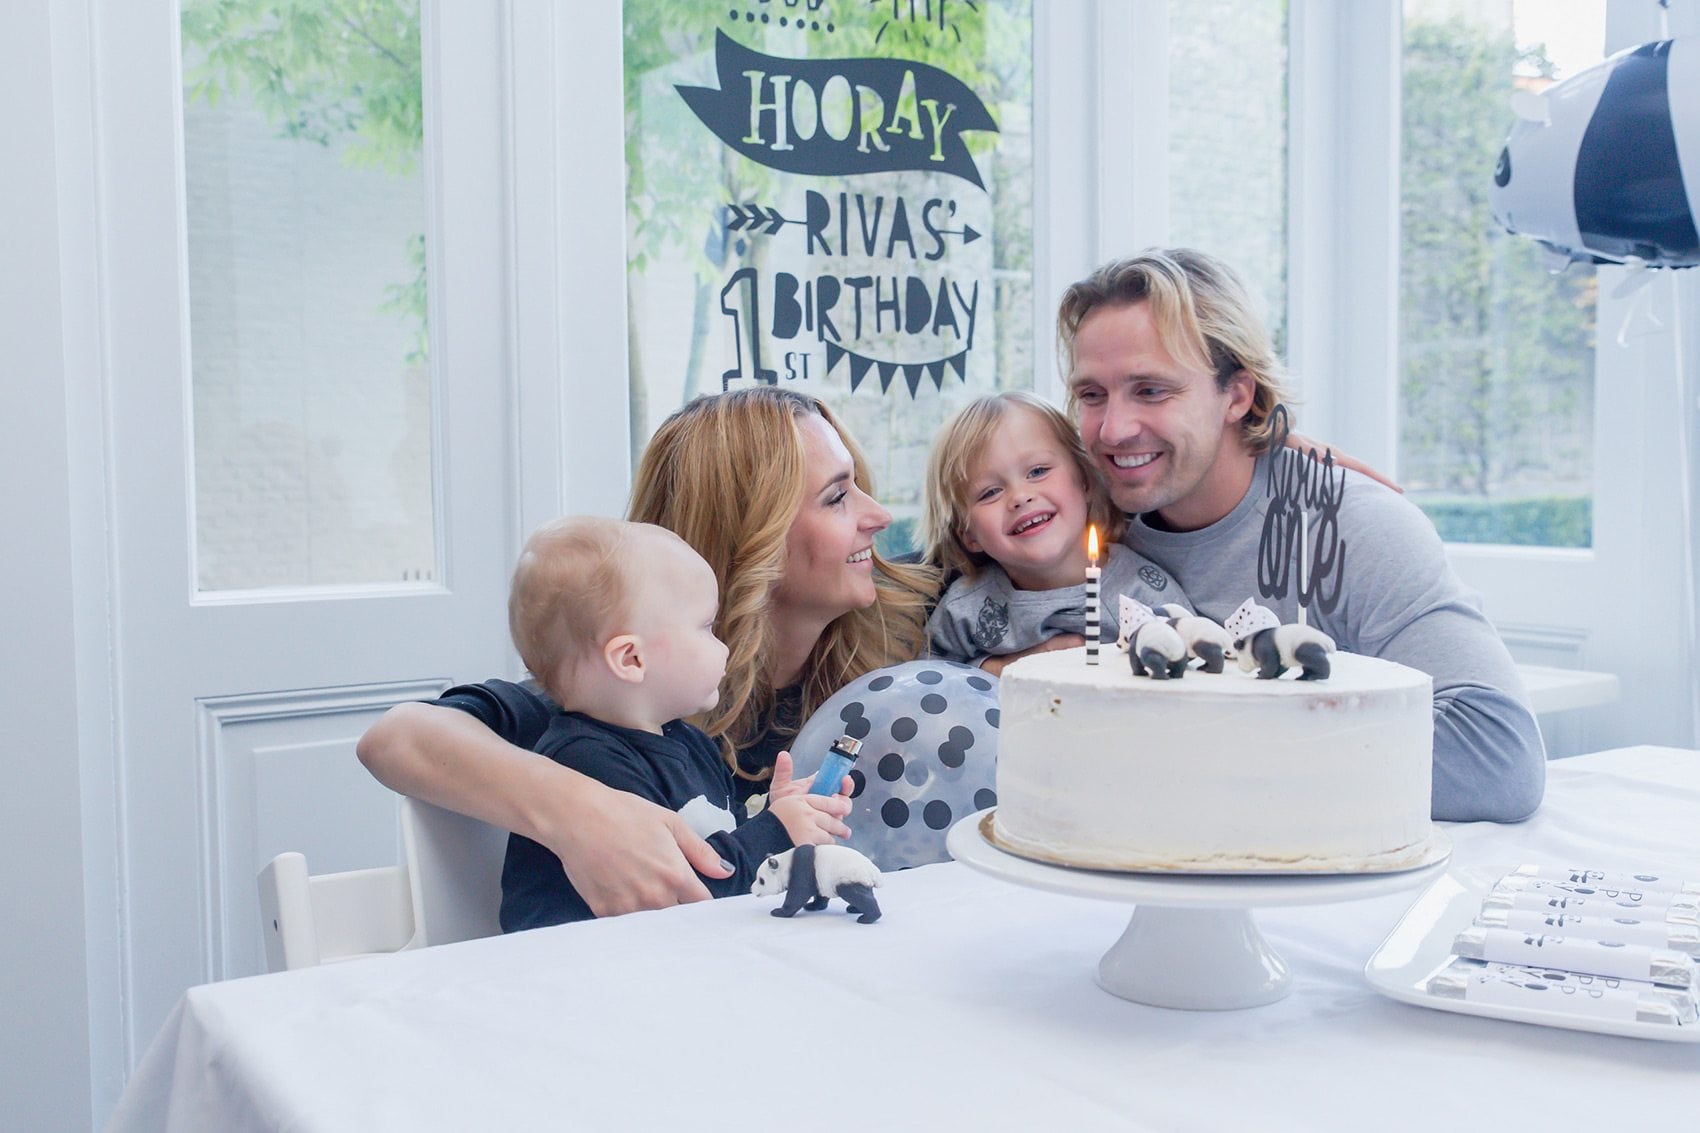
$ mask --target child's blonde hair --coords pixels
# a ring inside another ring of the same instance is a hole
[[[970,551],[964,541],[971,502],[969,497],[976,468],[997,429],[1011,413],[1025,411],[1037,416],[1070,459],[1086,490],[1088,523],[1096,524],[1105,548],[1120,538],[1126,526],[1126,516],[1114,506],[1102,477],[1086,452],[1076,427],[1059,409],[1029,391],[1008,391],[979,398],[965,406],[939,433],[930,451],[927,470],[924,517],[928,559],[947,570],[973,577],[992,559],[983,552]]]
[[[509,597],[509,632],[528,671],[557,702],[563,701],[563,663],[592,656],[634,611],[635,544],[646,538],[662,538],[684,544],[675,534],[657,526],[599,517],[577,516],[554,520],[538,528],[527,541],[516,564]]]

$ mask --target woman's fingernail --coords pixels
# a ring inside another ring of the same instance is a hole
[[[728,872],[733,872],[735,867],[728,861],[724,859],[721,859],[720,864],[722,868]]]

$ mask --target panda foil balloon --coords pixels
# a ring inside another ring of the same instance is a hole
[[[1617,54],[1538,93],[1520,92],[1512,103],[1518,118],[1499,156],[1490,197],[1494,218],[1508,231],[1532,237],[1563,259],[1680,268],[1700,264],[1700,240],[1695,219],[1700,213],[1700,39],[1688,38],[1647,43]]]
[[[804,725],[791,749],[797,776],[813,775],[841,735],[861,742],[850,776],[853,783],[849,846],[868,856],[883,872],[948,860],[944,836],[957,819],[995,805],[995,770],[999,717],[998,680],[977,668],[953,662],[927,660],[903,663],[864,675],[832,695]]]

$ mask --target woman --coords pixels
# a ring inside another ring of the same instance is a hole
[[[873,498],[864,459],[828,409],[814,397],[766,385],[697,399],[671,416],[650,440],[637,471],[628,518],[668,527],[689,542],[714,568],[722,591],[715,632],[730,648],[720,704],[698,722],[719,744],[747,794],[762,790],[777,757],[812,712],[838,688],[870,670],[918,656],[937,574],[928,568],[884,562],[872,542],[892,518]],[[552,849],[598,917],[708,898],[696,872],[719,878],[730,873],[708,845],[685,828],[677,815],[629,794],[619,793],[526,750],[540,735],[554,706],[526,687],[493,681],[450,690],[437,702],[396,705],[360,739],[358,755],[368,770],[393,790],[454,809],[531,838]]]

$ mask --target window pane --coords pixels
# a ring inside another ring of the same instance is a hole
[[[1483,7],[1477,4],[1406,1],[1404,12],[1404,104],[1401,278],[1401,414],[1399,472],[1410,498],[1427,512],[1448,541],[1575,547],[1591,546],[1595,271],[1578,263],[1553,276],[1536,242],[1504,232],[1491,217],[1489,195],[1495,162],[1513,121],[1510,102],[1514,89],[1540,89],[1602,58],[1604,5],[1542,2]]]
[[[435,567],[431,389],[426,350],[419,11],[417,0],[347,0],[315,6],[185,0],[182,11],[185,87],[184,121],[193,388],[197,584],[204,591],[380,583],[431,578]]]
[[[1173,243],[1214,253],[1235,267],[1264,302],[1266,319],[1278,351],[1285,355],[1287,312],[1287,0],[1190,0],[1170,6],[1169,85],[1170,234]]]
[[[976,4],[826,4],[819,0],[770,0],[717,7],[688,0],[627,0],[624,7],[627,129],[631,429],[635,454],[665,416],[692,397],[765,380],[822,397],[842,417],[869,457],[879,494],[896,519],[880,545],[889,553],[915,544],[927,448],[938,427],[967,399],[996,389],[1031,386],[1034,363],[1032,313],[1031,0],[989,0]]]

